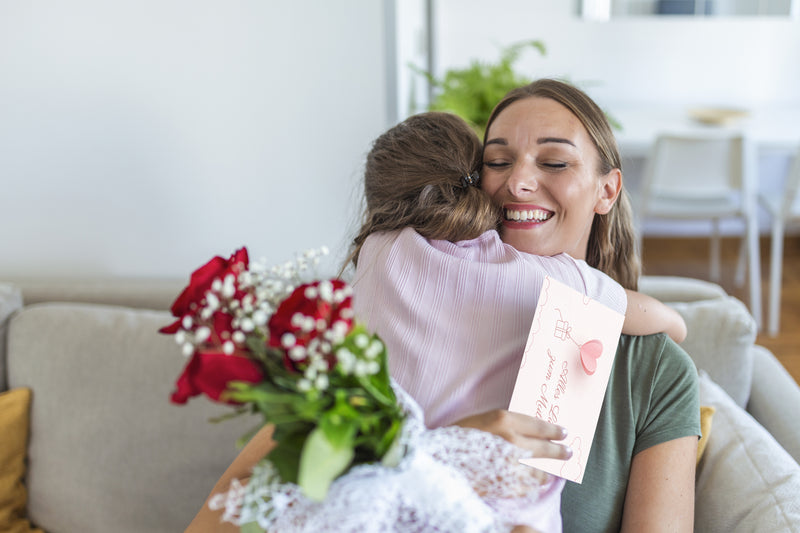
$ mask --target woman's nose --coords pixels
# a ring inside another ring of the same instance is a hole
[[[539,184],[534,171],[526,166],[520,165],[513,169],[506,183],[508,190],[512,195],[520,197],[538,190]]]

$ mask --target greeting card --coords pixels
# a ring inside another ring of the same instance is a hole
[[[624,319],[624,315],[613,310],[552,278],[546,277],[542,288],[510,404],[509,410],[533,416],[566,427],[569,436],[562,442],[573,449],[573,457],[567,461],[539,458],[524,459],[522,463],[581,484],[589,455]]]

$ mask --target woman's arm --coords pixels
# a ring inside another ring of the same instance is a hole
[[[204,533],[208,532],[221,533],[239,533],[239,527],[229,522],[221,522],[222,511],[212,511],[207,504],[213,495],[227,491],[233,478],[244,481],[250,477],[253,467],[274,448],[275,443],[272,439],[274,426],[268,424],[255,434],[219,479],[198,513],[185,531],[189,533]]]
[[[677,343],[681,343],[685,339],[687,331],[685,322],[678,312],[656,299],[642,293],[625,289],[628,302],[622,333],[630,335],[645,335],[663,332],[670,336]]]
[[[689,533],[693,532],[695,475],[698,439],[695,435],[665,442],[646,449],[633,457],[623,512],[621,532],[684,532]]]

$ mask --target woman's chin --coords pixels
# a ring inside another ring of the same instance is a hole
[[[543,243],[543,239],[533,231],[518,229],[511,229],[503,227],[500,232],[501,238],[503,242],[513,247],[519,251],[535,255],[546,256],[556,255],[559,252],[555,252]]]

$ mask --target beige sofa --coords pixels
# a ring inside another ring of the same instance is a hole
[[[207,423],[208,418],[228,411],[201,398],[181,407],[169,404],[169,393],[184,361],[171,337],[156,334],[157,329],[171,321],[166,310],[185,282],[141,280],[69,281],[14,280],[0,283],[0,390],[28,387],[32,390],[25,484],[28,490],[27,515],[31,522],[49,533],[134,532],[174,532],[183,530],[203,502],[214,482],[237,453],[233,442],[255,422],[239,419],[218,424]],[[800,389],[768,351],[755,345],[755,325],[743,305],[714,284],[679,278],[644,278],[641,289],[675,305],[688,321],[689,333],[684,345],[702,371],[701,402],[716,407],[711,434],[698,470],[696,531],[800,531],[800,424],[794,412],[800,403]]]

